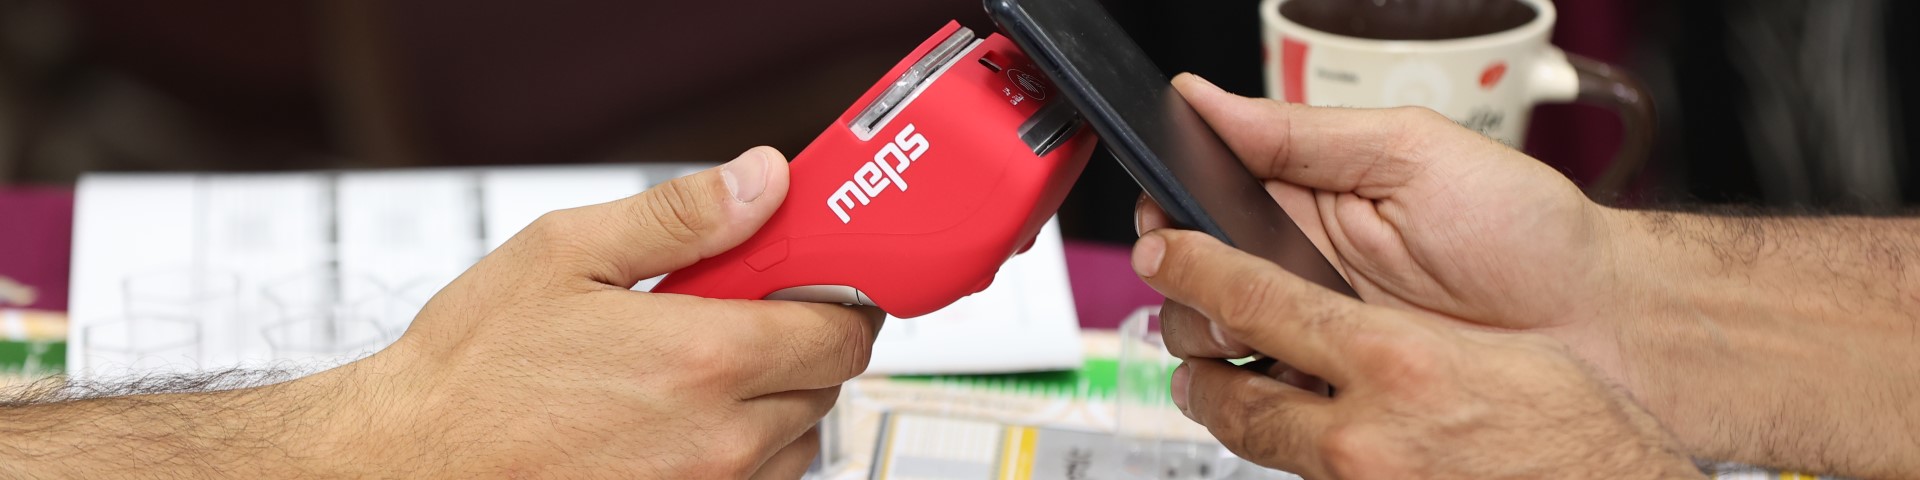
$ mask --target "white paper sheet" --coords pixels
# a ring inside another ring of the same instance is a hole
[[[876,343],[871,371],[875,373],[910,374],[1034,371],[1078,368],[1082,359],[1078,322],[1065,266],[1064,251],[1056,220],[1048,223],[1029,252],[1012,258],[999,272],[992,286],[940,311],[913,319],[889,318]]]

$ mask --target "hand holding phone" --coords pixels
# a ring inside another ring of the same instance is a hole
[[[1008,37],[1032,58],[1083,116],[1143,190],[1164,210],[1176,227],[1204,232],[1232,246],[1278,264],[1290,272],[1345,295],[1358,298],[1354,290],[1218,136],[1172,86],[1164,75],[1095,0],[986,0],[988,13]]]

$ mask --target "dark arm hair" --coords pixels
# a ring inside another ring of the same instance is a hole
[[[286,383],[295,373],[284,370],[233,370],[211,374],[149,376],[114,382],[69,382],[65,377],[51,377],[0,392],[0,478],[93,478],[130,476],[284,478],[318,474],[312,465],[326,452],[316,447],[329,416],[329,392]]]

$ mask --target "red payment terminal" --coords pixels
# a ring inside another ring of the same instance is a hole
[[[1057,209],[1088,161],[1096,140],[1077,112],[1013,43],[997,34],[983,38],[951,22],[901,62],[790,163],[791,183],[787,200],[757,234],[734,249],[668,275],[653,291],[715,298],[768,299],[871,305],[903,318],[928,314],[989,286],[1004,261],[1028,247]]]

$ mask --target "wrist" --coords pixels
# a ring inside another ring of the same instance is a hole
[[[289,452],[301,452],[290,456],[289,461],[299,464],[299,470],[318,476],[345,477],[367,473],[359,470],[374,462],[373,450],[360,448],[369,438],[362,430],[370,424],[359,405],[360,394],[356,386],[346,378],[351,364],[285,383],[264,387],[264,394],[278,398],[287,404],[285,410],[290,412],[285,442],[290,445]]]
[[[1736,298],[1744,293],[1719,285],[1730,272],[1700,248],[1713,248],[1721,242],[1689,215],[1665,212],[1606,209],[1613,269],[1610,273],[1618,294],[1605,303],[1612,331],[1616,335],[1623,374],[1622,383],[1635,399],[1671,430],[1685,450],[1692,455],[1725,460],[1735,458],[1730,436],[1718,434],[1712,424],[1716,416],[1702,409],[1713,409],[1718,402],[1700,392],[1702,378],[1738,378],[1738,371],[1723,371],[1716,367],[1737,367],[1724,348],[1714,348],[1714,337],[1727,333],[1713,319],[1724,312],[1712,312],[1716,302],[1740,303]]]
[[[421,417],[415,409],[420,403],[400,390],[411,383],[409,373],[396,367],[391,357],[398,354],[393,348],[385,352],[292,382],[274,386],[283,390],[278,393],[299,403],[300,415],[306,418],[305,427],[295,443],[311,454],[301,459],[311,472],[330,477],[366,477],[404,475],[410,460],[419,460],[432,440],[417,423]]]
[[[1728,273],[1723,266],[1718,268],[1710,258],[1703,258],[1697,247],[1718,243],[1701,225],[1682,214],[1605,208],[1603,216],[1609,233],[1608,255],[1612,260],[1611,278],[1618,295],[1609,302],[1616,316],[1635,318],[1659,318],[1687,314],[1698,308],[1701,290],[1714,290],[1721,294],[1735,293],[1713,287]]]
[[[1613,211],[1622,278],[1633,293],[1617,308],[1630,324],[1617,327],[1634,397],[1671,429],[1690,454],[1706,458],[1872,478],[1918,467],[1909,426],[1920,420],[1920,405],[1882,400],[1905,397],[1920,386],[1920,378],[1906,370],[1887,366],[1920,364],[1920,356],[1911,348],[1912,308],[1904,262],[1883,260],[1887,252],[1905,251],[1912,239],[1898,222],[1874,219],[1804,219]]]

